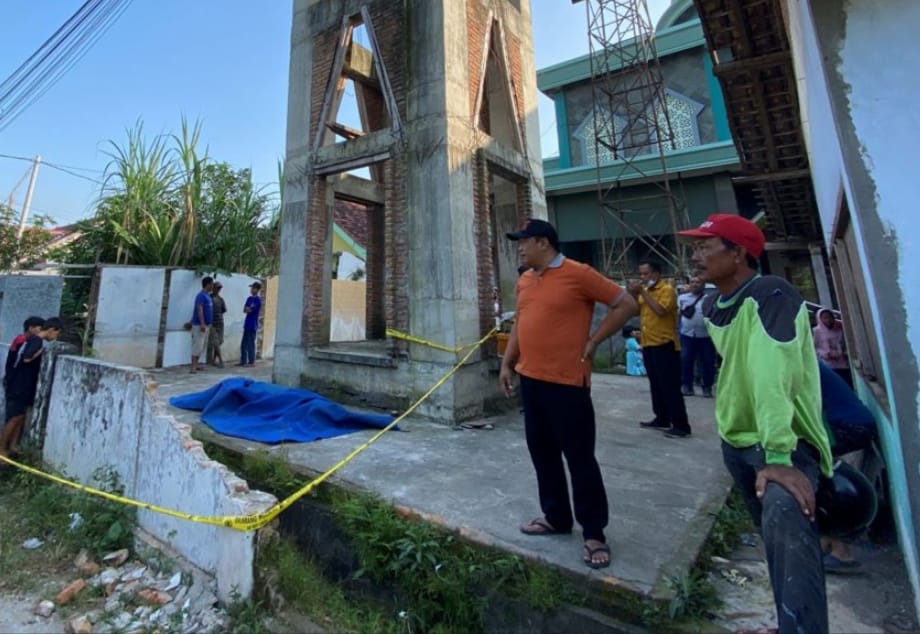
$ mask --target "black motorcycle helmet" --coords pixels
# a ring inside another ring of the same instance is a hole
[[[822,478],[816,496],[816,519],[820,535],[837,538],[848,538],[857,536],[869,526],[876,516],[878,503],[874,488],[867,478],[858,470],[846,462],[838,461],[834,467],[834,475],[830,479]]]

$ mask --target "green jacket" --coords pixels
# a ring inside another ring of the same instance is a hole
[[[799,293],[781,277],[757,275],[728,297],[711,296],[703,304],[707,329],[717,350],[723,359],[718,381],[716,400],[716,418],[721,439],[735,447],[742,448],[760,444],[763,448],[767,464],[792,465],[791,455],[800,439],[810,443],[821,455],[821,471],[828,476],[832,476],[832,457],[827,433],[823,422],[819,372],[807,310]]]

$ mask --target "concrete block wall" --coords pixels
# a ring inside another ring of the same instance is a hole
[[[69,477],[86,484],[93,484],[93,476],[99,468],[114,468],[128,497],[183,512],[206,516],[225,516],[257,513],[269,509],[277,500],[271,495],[249,489],[247,484],[220,464],[209,459],[199,442],[191,437],[189,426],[177,423],[171,416],[157,409],[150,394],[154,384],[142,370],[79,357],[65,356],[58,359],[49,406],[43,452],[44,460]],[[219,598],[224,601],[231,601],[235,591],[245,598],[253,589],[256,548],[256,533],[188,522],[140,509],[137,516],[140,527],[175,550],[193,564],[216,578]]]
[[[98,299],[95,309],[93,333],[93,349],[96,357],[112,363],[129,364],[136,367],[168,367],[190,364],[191,338],[182,325],[191,319],[196,294],[201,290],[201,280],[204,275],[191,270],[109,265],[101,268],[98,278]],[[218,277],[223,285],[222,295],[227,305],[227,312],[224,316],[224,344],[222,351],[225,362],[238,360],[245,316],[242,310],[245,300],[250,294],[249,285],[257,279],[241,273]],[[263,296],[263,312],[274,311],[276,303],[268,302]]]
[[[59,315],[63,288],[63,280],[62,276],[42,275],[0,275],[0,342],[9,344],[14,337],[22,332],[22,325],[25,319],[33,315],[46,318]]]

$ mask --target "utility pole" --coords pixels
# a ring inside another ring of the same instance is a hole
[[[20,240],[25,228],[31,203],[37,176],[41,162],[41,155],[36,155],[34,159],[27,191],[22,210],[20,220],[17,236],[17,240]]]

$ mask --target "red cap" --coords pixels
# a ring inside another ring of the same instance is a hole
[[[728,240],[737,245],[744,247],[751,256],[758,258],[762,254],[766,240],[764,234],[755,223],[740,216],[733,214],[720,213],[711,215],[698,228],[678,232],[680,236],[695,238],[705,238],[718,237]]]

